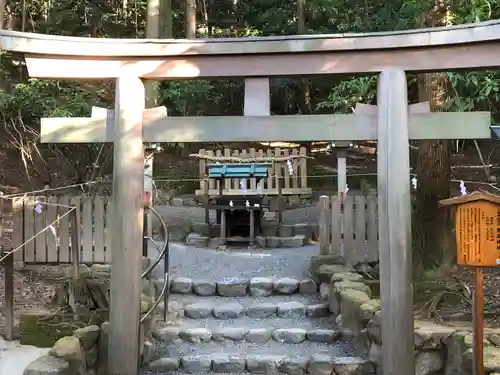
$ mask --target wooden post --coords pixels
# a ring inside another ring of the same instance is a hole
[[[337,175],[338,195],[345,194],[346,187],[347,183],[347,158],[346,160],[347,152],[344,150],[338,150],[337,153]]]
[[[254,220],[255,218],[254,207],[250,207],[249,214],[249,218],[250,222],[249,225],[250,225],[249,229],[250,241],[250,245],[253,245],[255,242],[255,224]]]
[[[75,320],[80,319],[78,307],[76,305],[76,299],[78,291],[78,287],[80,274],[80,248],[81,246],[79,233],[80,229],[79,220],[80,220],[79,213],[80,211],[76,204],[69,215],[70,217],[71,249],[72,277],[72,285],[73,299],[69,301],[69,304],[72,308],[75,315]],[[78,206],[80,203],[78,200],[77,202]]]
[[[210,224],[209,210],[210,199],[209,192],[209,188],[208,177],[205,173],[205,177],[203,181],[202,179],[205,199],[205,222],[206,224]]]
[[[405,72],[399,69],[386,69],[379,75],[378,92],[378,181],[379,237],[382,321],[382,339],[384,343],[382,351],[382,374],[387,375],[414,375],[414,337],[412,280],[411,267],[412,263],[411,252],[411,207],[409,178],[410,174],[409,161],[407,86]]]
[[[344,199],[346,194],[347,178],[347,151],[343,149],[339,149],[337,152],[337,183],[338,187],[337,192],[340,202],[341,206],[340,218],[340,233],[345,235],[344,224]],[[344,242],[343,240],[340,245],[341,245],[339,250],[341,254],[345,255]]]
[[[153,176],[154,150],[148,156],[147,154],[145,159],[144,174],[144,192],[148,193],[152,203],[154,195],[153,182]],[[153,216],[151,211],[147,210],[146,215],[148,223],[152,223]],[[152,237],[152,225],[148,225],[146,229],[145,233],[148,237]]]
[[[10,341],[14,340],[14,255],[10,253],[3,262],[4,268],[4,296],[5,300],[3,305],[4,325],[4,334],[5,340]],[[12,242],[13,230],[12,226],[13,222],[12,212],[14,200],[5,200],[0,197],[0,257],[5,256],[8,252],[12,251]]]
[[[111,275],[109,357],[109,375],[137,375],[139,358],[139,335],[141,280],[141,253],[143,229],[144,159],[142,131],[143,112],[145,104],[145,90],[142,81],[136,76],[124,75],[116,80],[113,170],[113,191],[112,240],[111,244],[112,252]]]
[[[278,203],[277,221],[281,226],[282,220],[282,213],[283,209],[284,201],[282,193],[283,184],[282,182],[281,175],[276,174],[276,185],[278,193],[277,201]],[[281,167],[282,166],[277,166],[276,169]]]
[[[220,213],[221,214],[220,219],[220,231],[221,243],[224,244],[225,244],[227,231],[226,228],[226,210],[223,208]]]
[[[483,267],[475,267],[475,286],[473,303],[474,307],[473,320],[473,324],[474,332],[473,330],[474,340],[473,347],[474,355],[474,375],[484,375],[485,371],[484,366],[484,271]]]
[[[320,196],[318,204],[319,206],[319,230],[320,252],[321,255],[328,255],[330,252],[329,229],[329,205],[330,207],[329,201],[329,197],[324,195]]]

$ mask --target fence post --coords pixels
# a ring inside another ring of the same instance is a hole
[[[329,219],[328,221],[329,213],[329,208],[330,204],[328,196],[323,195],[319,197],[319,203],[318,201],[319,211],[319,230],[320,252],[321,255],[328,255],[330,252],[329,229]]]
[[[78,288],[80,272],[79,264],[80,260],[80,252],[79,229],[80,231],[79,222],[78,211],[75,205],[72,209],[73,212],[69,215],[70,217],[71,241],[71,251],[72,273],[72,293],[75,299],[74,301],[70,301],[70,305],[74,305],[72,307],[76,318],[79,318],[78,309],[76,303],[78,298],[77,294],[78,292]]]
[[[10,253],[3,262],[4,266],[4,300],[3,312],[5,320],[4,327],[4,332],[5,340],[12,341],[14,334],[14,255]],[[13,230],[12,205],[13,201],[5,200],[0,194],[0,257],[3,257],[8,252],[12,251],[12,240]]]

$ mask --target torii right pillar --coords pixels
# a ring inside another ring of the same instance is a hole
[[[405,72],[400,69],[389,68],[380,73],[378,85],[378,155],[377,159],[378,177],[379,247],[380,270],[382,337],[383,342],[382,359],[382,374],[387,375],[414,375],[414,338],[411,233],[411,210],[409,149],[407,84]]]

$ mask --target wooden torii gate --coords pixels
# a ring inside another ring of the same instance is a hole
[[[414,375],[413,313],[412,308],[409,154],[408,139],[473,139],[490,137],[490,113],[408,113],[406,72],[411,72],[500,67],[500,57],[495,46],[500,45],[500,22],[490,22],[477,25],[416,30],[406,32],[335,35],[197,40],[122,40],[63,37],[0,31],[1,49],[24,53],[30,77],[62,79],[116,79],[115,108],[104,115],[74,119],[43,119],[42,124],[42,142],[65,143],[114,142],[112,246],[109,369],[111,375],[136,375],[138,366],[140,284],[143,207],[143,142],[193,142],[378,140],[379,243],[380,249],[383,350],[383,374],[388,375]],[[380,72],[376,114],[291,116],[270,116],[269,77],[274,76]],[[144,110],[145,94],[142,79],[189,79],[211,77],[245,77],[245,117],[167,117],[161,114],[163,109]]]

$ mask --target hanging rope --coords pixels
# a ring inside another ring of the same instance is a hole
[[[292,159],[303,159],[301,158],[310,159],[314,159],[313,157],[304,155],[294,155],[277,157],[273,156],[251,157],[222,156],[213,156],[202,154],[197,153],[188,155],[195,158],[217,162],[223,162],[246,163],[271,162],[285,162]]]

